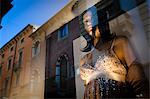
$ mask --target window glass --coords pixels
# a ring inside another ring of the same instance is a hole
[[[24,41],[24,38],[21,39],[21,45]]]
[[[2,74],[2,66],[0,66],[0,77]]]
[[[13,51],[14,47],[13,46],[10,48],[10,52]]]
[[[8,70],[10,70],[11,66],[12,59],[10,58],[8,61]]]
[[[18,61],[20,67],[22,63],[22,56],[23,52],[21,50],[19,53],[19,60]]]
[[[2,54],[2,60],[5,56],[5,54]]]
[[[68,36],[68,25],[65,25],[59,29],[58,34],[58,39],[63,39]]]
[[[37,41],[33,44],[32,51],[32,57],[33,57],[39,54],[40,52],[40,43],[41,42]]]

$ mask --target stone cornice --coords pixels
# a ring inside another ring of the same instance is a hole
[[[39,38],[40,36],[44,34],[44,36],[48,36],[49,35],[53,32],[60,28],[62,26],[70,21],[76,17],[84,11],[90,7],[94,5],[98,2],[102,0],[73,0],[69,2],[68,5],[67,5],[56,14],[45,23],[41,26],[34,32],[28,37],[31,37],[33,40]]]
[[[56,14],[45,23],[38,29],[37,30],[37,31],[32,34],[32,37],[34,33],[39,33],[39,32],[41,29],[45,31],[46,32],[46,36],[50,35],[50,34],[58,29],[62,26],[70,21],[79,15],[84,11],[90,7],[94,5],[100,1],[102,0],[72,0],[67,4],[69,5],[67,5]]]
[[[0,49],[0,53],[2,53],[9,48],[14,44],[15,44],[15,42],[20,40],[22,37],[28,33],[29,33],[29,30],[34,28],[33,27],[33,26],[29,24],[23,29],[15,36],[9,41]]]
[[[45,39],[45,35],[46,33],[45,29],[42,29],[45,27],[43,27],[34,32],[30,35],[29,34],[30,39],[31,37],[33,41],[34,41],[38,39],[43,40]]]

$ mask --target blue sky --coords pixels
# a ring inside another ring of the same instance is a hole
[[[3,17],[1,25],[4,27],[1,29],[0,30],[0,48],[5,44],[18,33],[28,24],[38,25],[39,26],[43,24],[54,15],[66,5],[71,0],[12,0],[13,8]]]

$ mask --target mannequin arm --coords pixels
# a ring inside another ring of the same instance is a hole
[[[116,41],[114,48],[114,50],[117,55],[122,62],[123,64],[127,65],[127,70],[126,81],[133,90],[136,97],[150,97],[148,96],[149,94],[149,85],[148,80],[147,80],[143,69],[142,64],[141,64],[137,61],[136,60],[135,54],[134,53],[132,49],[130,44],[129,43],[128,39],[124,37],[119,37],[121,38],[117,38]]]

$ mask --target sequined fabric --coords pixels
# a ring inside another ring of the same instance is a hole
[[[125,82],[126,70],[124,66],[111,50],[106,50],[99,52],[95,50],[93,50],[93,51],[85,56],[82,60],[83,62],[81,67],[80,68],[80,73],[81,77],[86,83],[84,98],[85,99],[93,99],[110,98],[115,98],[126,97],[127,89]],[[95,62],[94,56],[95,57],[97,58]]]
[[[109,79],[109,81],[107,78],[107,80],[104,78],[99,78],[94,80],[93,80],[88,83],[85,88],[84,99],[96,99],[111,98],[109,99],[116,98],[126,98],[131,96],[129,95],[128,97],[128,88],[127,88],[125,83],[116,81],[114,80]]]

